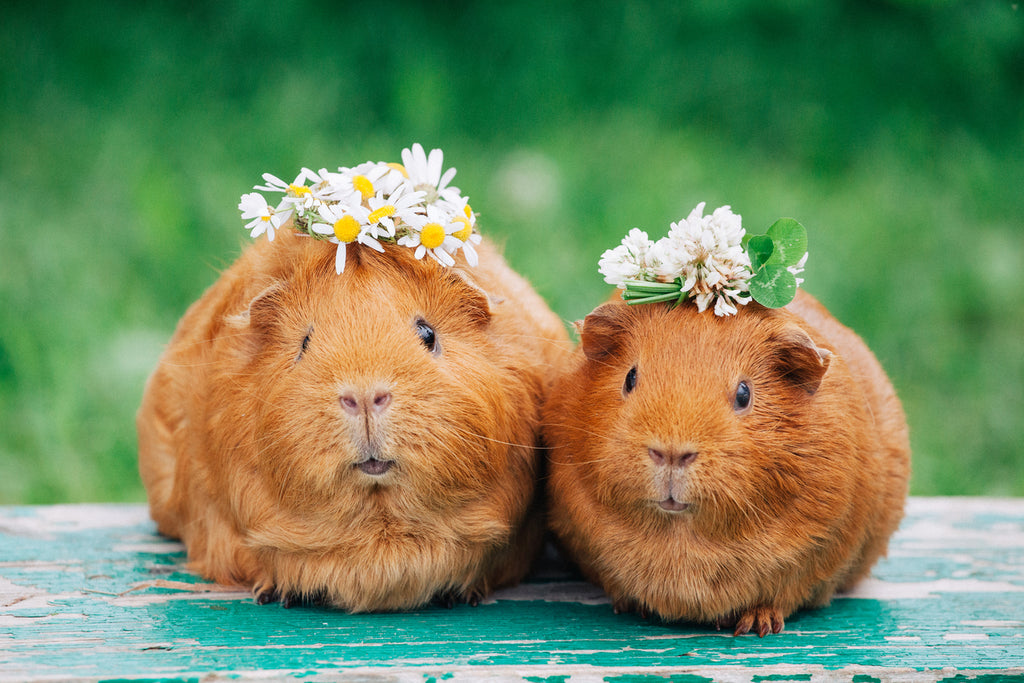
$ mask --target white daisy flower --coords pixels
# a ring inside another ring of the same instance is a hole
[[[341,179],[340,174],[332,173],[324,169],[316,171],[303,167],[302,173],[312,184],[308,186],[308,190],[302,198],[301,207],[307,210],[316,210],[324,204],[342,199],[342,197],[337,196],[337,186]]]
[[[243,220],[250,220],[244,227],[251,230],[251,237],[256,238],[266,232],[270,241],[274,240],[275,232],[287,218],[283,220],[281,214],[276,213],[274,209],[270,207],[266,200],[261,194],[254,192],[242,195],[238,208],[241,212]]]
[[[273,240],[276,229],[288,223],[297,231],[337,245],[336,268],[340,274],[345,268],[347,245],[359,243],[379,251],[385,250],[380,242],[400,243],[414,249],[418,259],[428,254],[443,265],[455,265],[454,255],[462,248],[468,263],[476,266],[480,258],[475,248],[483,239],[475,231],[476,217],[457,187],[448,186],[456,173],[454,168],[443,170],[443,152],[437,148],[427,155],[420,144],[402,151],[403,164],[369,161],[351,168],[341,167],[335,172],[304,168],[291,183],[269,173],[263,174],[264,184],[253,189],[283,194],[279,206],[272,208],[258,192],[243,196],[239,207],[254,238],[266,231]]]
[[[430,205],[439,199],[456,202],[461,193],[457,187],[448,187],[448,183],[456,176],[456,168],[448,168],[442,175],[443,161],[443,151],[439,149],[432,149],[428,157],[420,143],[414,143],[411,148],[403,149],[401,156],[406,175],[414,190],[425,192],[426,202]]]
[[[402,174],[391,166],[382,162],[366,162],[352,168],[339,168],[338,174],[332,174],[333,199],[346,198],[355,193],[359,194],[363,202],[378,194],[391,194],[404,180]]]
[[[327,236],[327,241],[337,244],[336,259],[336,271],[339,275],[344,271],[346,258],[347,245],[354,243],[362,244],[380,252],[384,251],[382,245],[368,233],[369,226],[368,221],[369,211],[361,205],[349,206],[338,204],[328,204],[320,207],[319,212],[320,217],[324,219],[325,223],[313,223],[310,227],[317,234]]]
[[[287,183],[281,179],[269,173],[264,173],[263,178],[267,185],[263,186],[254,186],[254,189],[272,192],[283,192],[284,196],[275,211],[281,218],[281,224],[287,221],[297,209],[301,207],[305,208],[306,203],[312,192],[310,187],[305,184],[309,179],[306,174],[309,169],[303,169],[292,183]]]
[[[482,242],[482,237],[474,231],[476,218],[465,197],[460,197],[458,202],[439,201],[435,206],[447,212],[452,216],[451,220],[459,224],[459,229],[452,235],[461,242],[448,251],[453,254],[461,247],[464,251],[465,256],[469,265],[475,267],[479,261],[475,246]]]
[[[308,179],[307,175],[308,169],[303,168],[292,183],[287,183],[281,179],[269,173],[264,173],[262,176],[267,185],[263,186],[254,186],[253,189],[274,192],[284,192],[287,198],[296,199],[300,200],[310,193],[310,188],[305,184]]]
[[[604,276],[605,282],[615,285],[620,288],[625,288],[625,281],[643,279],[653,271],[652,248],[656,245],[648,237],[647,233],[634,227],[623,239],[621,244],[617,247],[604,252],[599,261],[599,272]]]
[[[390,194],[379,192],[367,200],[369,211],[368,220],[370,235],[378,239],[382,234],[393,239],[396,235],[396,222],[410,224],[414,221],[424,197],[424,192],[406,192],[406,185],[400,185]]]
[[[476,216],[468,203],[468,198],[459,195],[450,200],[440,199],[432,204],[451,214],[458,220],[462,221],[464,218],[466,223],[471,229],[475,227],[476,223]]]
[[[399,239],[398,244],[415,249],[415,257],[419,259],[428,254],[443,265],[450,266],[456,263],[451,255],[468,243],[454,235],[464,229],[464,223],[456,220],[452,215],[432,205],[426,207],[426,215],[415,215],[409,223],[413,230]],[[473,256],[477,256],[474,249]]]

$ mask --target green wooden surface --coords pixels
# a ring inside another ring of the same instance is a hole
[[[479,607],[427,608],[402,614],[352,615],[324,608],[257,606],[248,593],[208,584],[184,569],[182,546],[156,535],[143,505],[0,507],[0,680],[265,680],[468,681],[485,680],[635,683],[717,681],[905,681],[1024,680],[1024,500],[911,499],[906,520],[892,543],[890,555],[854,593],[836,599],[830,607],[793,615],[782,634],[759,639],[686,624],[667,624],[614,613],[601,591],[568,575],[554,562],[524,585],[501,592]]]

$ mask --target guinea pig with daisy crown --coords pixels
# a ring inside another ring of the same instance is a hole
[[[493,246],[477,238],[454,250],[430,230],[455,234],[453,214],[472,215],[427,164],[421,149],[404,167],[340,169],[340,174],[312,173],[280,188],[285,199],[275,208],[265,205],[249,227],[276,237],[255,242],[185,314],[146,387],[137,419],[141,473],[159,531],[185,542],[191,568],[215,582],[251,586],[259,603],[313,601],[353,611],[410,609],[435,599],[473,601],[524,576],[542,541],[543,524],[537,499],[539,410],[552,368],[572,348],[563,326],[525,280],[510,269]],[[401,193],[418,201],[391,204],[389,225],[378,209]],[[355,186],[388,188],[356,196],[336,189]],[[418,175],[429,180],[401,189]],[[362,222],[355,232],[345,215]],[[410,180],[385,179],[399,171]]]
[[[787,307],[772,309],[735,295],[731,313],[714,315],[709,301],[631,305],[615,296],[577,324],[582,343],[553,386],[544,410],[544,439],[550,450],[548,490],[550,527],[589,580],[603,586],[617,610],[734,628],[736,636],[753,630],[762,636],[782,630],[786,618],[797,609],[826,605],[835,592],[847,589],[869,572],[902,518],[909,473],[908,432],[902,408],[880,364],[858,336],[835,320],[817,300],[800,291]]]

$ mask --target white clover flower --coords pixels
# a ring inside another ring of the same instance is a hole
[[[378,239],[383,234],[390,238],[396,238],[396,222],[411,224],[417,214],[424,197],[424,192],[406,192],[407,185],[403,184],[398,186],[392,193],[385,195],[382,191],[367,200],[369,211],[368,219],[370,235]]]
[[[795,276],[795,280],[798,287],[804,282],[804,278],[799,277],[799,274],[804,271],[809,252],[805,252],[796,265],[787,267],[787,270]]]
[[[604,276],[605,282],[625,289],[625,280],[649,279],[654,271],[654,264],[652,250],[655,245],[648,237],[647,233],[634,227],[623,239],[621,244],[617,247],[604,252],[599,261],[599,272]]]
[[[327,204],[319,208],[319,215],[326,223],[315,222],[309,227],[317,234],[326,236],[327,241],[337,244],[336,259],[336,272],[340,275],[344,270],[347,250],[346,245],[356,242],[380,252],[384,251],[383,247],[369,232],[369,211],[361,205]]]
[[[425,192],[426,202],[432,204],[440,199],[455,202],[461,193],[457,187],[448,187],[448,183],[456,176],[456,168],[450,168],[442,174],[443,162],[443,152],[439,149],[433,149],[428,156],[422,146],[418,143],[414,143],[411,148],[403,149],[401,155],[403,165],[409,182],[415,190]]]
[[[755,301],[769,308],[786,306],[793,298],[793,279],[798,287],[804,280],[797,276],[803,272],[807,257],[806,249],[799,258],[794,251],[796,245],[806,244],[806,230],[794,219],[778,219],[758,241],[755,252],[748,254],[743,244],[745,235],[740,216],[732,212],[730,206],[721,206],[705,217],[703,201],[684,219],[671,224],[668,235],[652,244],[644,232],[633,228],[620,245],[603,253],[598,267],[606,281],[623,289],[622,297],[629,305],[664,302],[678,304],[688,299],[693,300],[699,312],[712,308],[717,316],[735,316],[739,306]],[[772,256],[769,263],[760,265],[756,274],[752,269],[752,253],[763,254],[767,242]],[[780,266],[785,267],[794,279],[779,278]]]
[[[676,276],[682,280],[682,291],[689,292],[701,313],[714,303],[716,315],[731,315],[736,313],[735,303],[744,304],[750,301],[741,294],[749,289],[747,283],[752,276],[749,258],[742,246],[744,231],[741,224],[741,217],[733,213],[728,206],[719,207],[709,216],[702,215],[705,203],[701,202],[684,220],[671,224],[668,235],[657,243],[654,250],[658,261],[654,269],[659,280],[669,280]]]
[[[254,192],[242,195],[238,208],[242,214],[242,219],[251,221],[244,228],[251,230],[251,237],[256,238],[266,232],[269,240],[274,241],[275,231],[283,222],[281,215],[276,213],[274,209],[270,207],[266,200],[261,194]]]
[[[443,265],[450,266],[456,262],[452,256],[459,248],[464,248],[467,242],[454,235],[464,229],[464,223],[438,207],[427,204],[425,215],[414,215],[409,223],[412,230],[398,240],[398,244],[415,249],[415,257],[419,259],[428,254]]]

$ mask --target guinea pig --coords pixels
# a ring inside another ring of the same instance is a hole
[[[260,240],[250,247],[185,314],[146,387],[137,418],[140,471],[159,532],[185,542],[191,569],[216,582],[251,586],[258,602],[316,602],[358,612],[410,609],[435,599],[474,602],[496,588],[520,581],[543,540],[542,510],[535,498],[540,407],[552,366],[572,348],[563,324],[486,240],[477,246],[478,265],[470,269],[462,257],[450,268],[391,243],[380,249],[350,248],[344,273],[335,272],[335,246],[284,228],[274,241]]]
[[[734,628],[734,634],[781,632],[786,617],[799,608],[820,606],[867,574],[901,520],[909,479],[908,432],[902,408],[882,368],[863,342],[802,289],[787,307],[773,310],[752,302],[728,318],[699,312],[694,305],[604,303],[577,325],[582,343],[554,384],[544,409],[544,438],[550,450],[548,493],[550,525],[563,547],[588,578],[605,589],[616,610]]]

